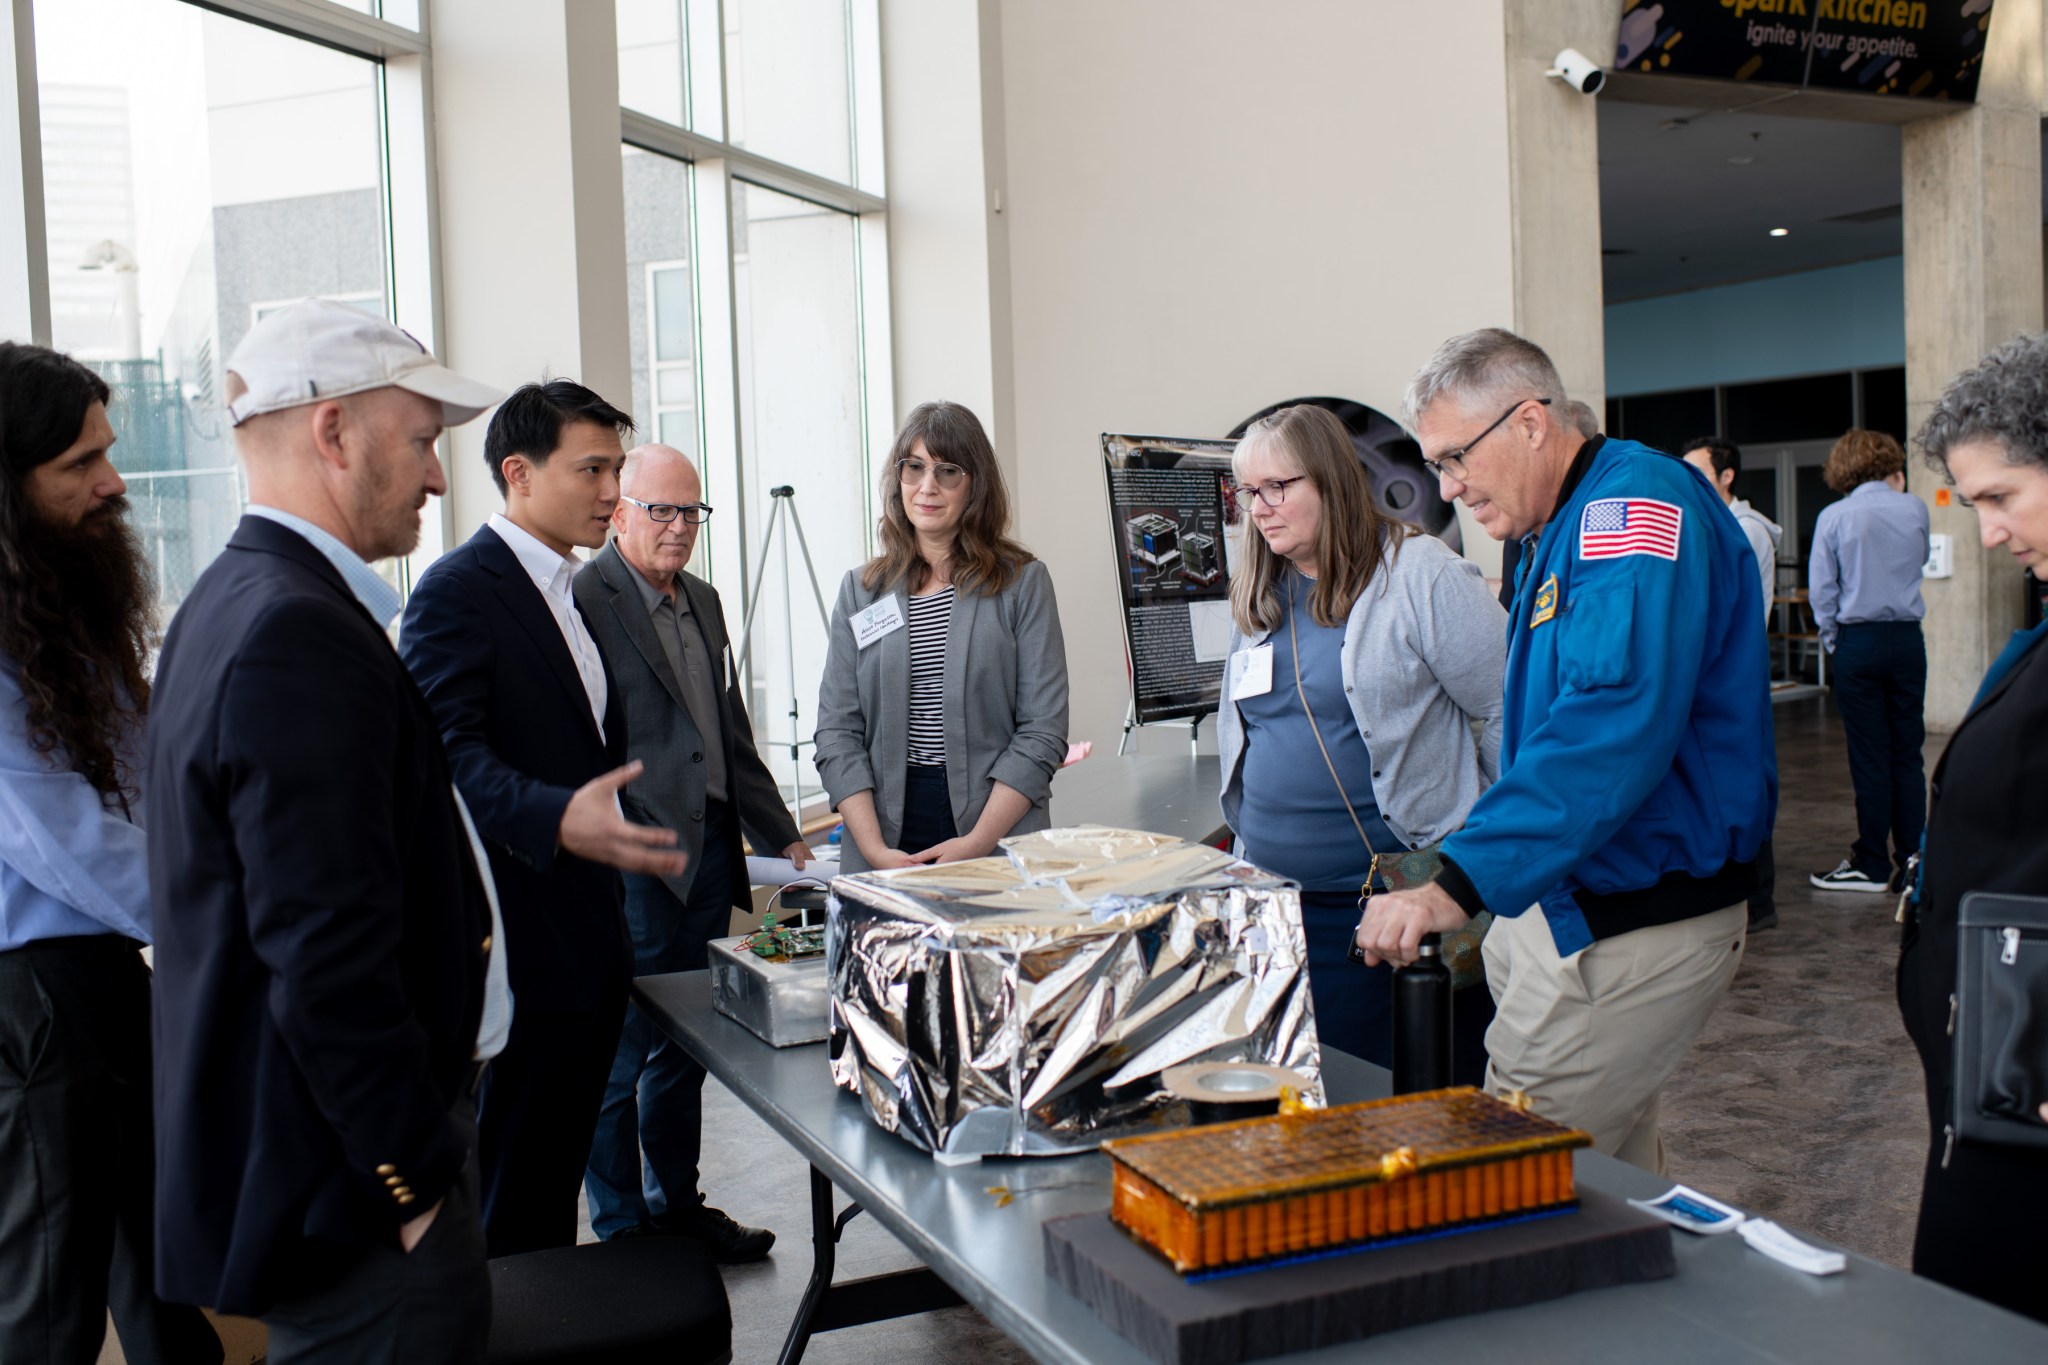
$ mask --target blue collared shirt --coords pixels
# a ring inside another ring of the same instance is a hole
[[[1809,575],[1810,602],[1824,647],[1832,653],[1842,624],[1921,621],[1926,612],[1921,593],[1921,571],[1929,552],[1929,516],[1925,502],[1873,479],[1858,486],[1847,497],[1822,509],[1816,522]]]
[[[402,606],[397,590],[380,576],[354,551],[326,530],[294,514],[263,505],[251,504],[245,509],[247,514],[270,520],[297,533],[322,554],[340,574],[345,584],[381,628],[388,631]]]
[[[106,800],[60,753],[38,754],[28,735],[26,700],[14,667],[0,660],[0,952],[50,938],[113,933],[149,943],[151,918],[141,795],[141,726],[132,727],[123,754],[133,789],[126,803]]]
[[[487,1061],[500,1053],[509,1037],[513,1006],[506,961],[507,950],[498,897],[488,858],[460,793],[450,786],[490,911],[492,947],[487,964],[484,1003],[474,1055],[476,1060]],[[331,563],[351,592],[381,628],[387,631],[402,606],[397,591],[348,546],[322,528],[298,516],[272,507],[250,504],[245,512],[280,524],[303,537]]]

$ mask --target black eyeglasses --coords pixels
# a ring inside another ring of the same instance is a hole
[[[1424,459],[1423,463],[1432,476],[1440,480],[1448,474],[1450,478],[1462,480],[1465,474],[1465,461],[1470,451],[1506,421],[1526,403],[1532,401],[1547,406],[1553,401],[1548,398],[1520,399],[1476,437],[1461,447],[1445,453],[1434,459]]]
[[[947,490],[956,489],[969,474],[963,466],[946,462],[930,462],[915,458],[906,458],[898,461],[899,482],[905,487],[921,484],[928,470],[935,476],[939,487]]]
[[[701,503],[682,505],[645,502],[629,496],[621,495],[621,500],[645,510],[651,519],[659,523],[674,522],[679,516],[686,524],[699,525],[707,521],[714,509],[710,505]]]
[[[1269,507],[1278,507],[1284,503],[1287,489],[1291,484],[1300,481],[1307,476],[1294,476],[1284,479],[1269,480],[1259,485],[1236,485],[1228,488],[1233,500],[1240,508],[1248,508],[1255,497]]]

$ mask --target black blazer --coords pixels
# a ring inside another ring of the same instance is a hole
[[[1953,1063],[1948,1027],[1949,994],[1955,989],[1959,943],[1957,917],[1961,898],[1973,890],[2048,895],[2048,741],[2048,641],[2034,646],[1970,712],[1953,734],[1933,774],[1921,902],[1905,929],[1898,985],[1902,1014],[1929,1074],[1930,1102],[1945,1113]]]
[[[692,861],[681,875],[662,879],[679,901],[688,899],[704,834],[706,774],[702,740],[657,635],[634,569],[610,544],[573,580],[575,597],[623,695],[635,754],[647,764],[644,774],[622,793],[623,807],[635,820],[676,830],[680,848]],[[686,572],[680,575],[691,613],[724,680],[716,689],[729,804],[738,819],[727,826],[732,864],[732,905],[751,910],[751,887],[743,871],[742,830],[760,852],[773,857],[801,837],[756,746],[730,653],[720,597],[708,582]]]
[[[372,1245],[396,1245],[399,1224],[431,1207],[454,1182],[467,1152],[448,1116],[472,1059],[482,1006],[489,914],[431,713],[387,640],[326,559],[294,530],[250,516],[199,580],[171,625],[156,678],[149,731],[148,829],[155,940],[156,1284],[164,1298],[248,1315],[331,1282]]]
[[[518,1006],[571,1012],[594,1009],[625,992],[631,980],[631,948],[618,872],[557,848],[561,817],[576,788],[627,761],[626,716],[617,683],[607,667],[608,706],[601,740],[580,676],[555,618],[511,548],[487,525],[432,566],[416,585],[404,614],[398,647],[436,718],[457,782],[488,847],[509,945],[508,970]]]

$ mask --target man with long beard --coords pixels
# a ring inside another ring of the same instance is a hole
[[[160,1303],[152,1294],[153,1200],[149,969],[140,955],[152,925],[142,813],[141,734],[150,692],[144,669],[152,627],[150,575],[128,521],[124,482],[110,461],[109,387],[93,370],[44,347],[0,343],[0,1355],[10,1362],[92,1362],[100,1353],[110,1308],[127,1361],[219,1362],[221,1345],[197,1309]]]

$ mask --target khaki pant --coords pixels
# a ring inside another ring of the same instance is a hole
[[[1497,1095],[1525,1091],[1536,1114],[1592,1134],[1597,1149],[1663,1175],[1666,1167],[1659,1129],[1659,1091],[1696,1037],[1735,975],[1745,942],[1747,906],[1739,904],[1701,916],[1601,940],[1567,959],[1560,959],[1541,909],[1494,921],[1482,950],[1498,1013],[1486,1036],[1490,1059],[1485,1088]]]

